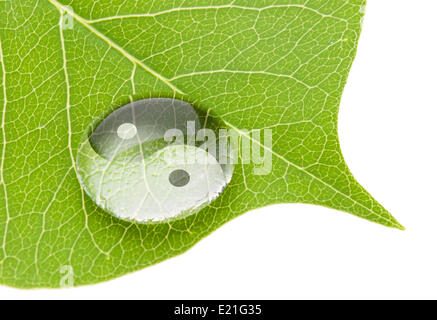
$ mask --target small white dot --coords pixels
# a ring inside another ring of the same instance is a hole
[[[121,125],[120,125],[117,130],[117,133],[120,138],[124,140],[128,140],[131,139],[136,136],[137,132],[137,129],[135,125],[131,123],[125,123]]]

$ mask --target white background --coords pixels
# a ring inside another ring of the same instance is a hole
[[[183,255],[146,269],[100,285],[64,290],[38,290],[24,291],[0,286],[0,298],[102,298],[157,299],[266,299],[347,298],[437,298],[437,128],[437,18],[437,0],[369,0],[364,28],[358,52],[341,104],[339,128],[341,145],[347,162],[358,180],[408,229],[404,232],[388,229],[344,213],[320,207],[301,205],[281,205],[250,212],[224,226]]]

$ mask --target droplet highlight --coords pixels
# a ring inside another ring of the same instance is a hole
[[[156,98],[132,102],[116,110],[105,118],[95,127],[91,125],[79,148],[77,159],[78,178],[83,188],[95,203],[107,212],[121,219],[138,223],[154,223],[180,219],[197,212],[215,200],[223,191],[232,178],[233,164],[222,161],[217,141],[217,148],[209,141],[204,141],[195,133],[208,129],[215,133],[218,141],[219,137],[218,131],[219,125],[210,116],[201,114],[189,103],[175,99]],[[226,154],[225,159],[230,155]]]

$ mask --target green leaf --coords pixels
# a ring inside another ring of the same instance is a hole
[[[252,209],[278,203],[309,203],[341,210],[386,226],[402,229],[401,225],[356,182],[347,167],[340,151],[337,129],[337,116],[341,95],[356,52],[366,0],[219,0],[129,1],[42,0],[38,1],[8,0],[1,3],[0,40],[1,82],[0,99],[1,120],[0,205],[0,283],[18,287],[60,287],[66,266],[71,266],[75,285],[91,284],[121,276],[183,253],[201,239],[232,219]],[[90,123],[134,99],[157,97],[178,97],[218,116],[232,129],[273,129],[273,147],[263,150],[273,156],[273,173],[261,176],[253,174],[253,165],[237,165],[231,182],[221,196],[209,206],[196,214],[172,223],[141,225],[120,221],[99,209],[80,187],[76,175],[75,159],[81,138]]]

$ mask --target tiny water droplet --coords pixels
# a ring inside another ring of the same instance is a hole
[[[162,222],[182,218],[194,213],[206,206],[219,196],[231,179],[234,165],[222,161],[219,149],[219,125],[213,118],[198,111],[189,103],[174,99],[156,98],[132,102],[114,111],[96,126],[91,125],[80,145],[77,158],[78,178],[85,191],[97,205],[109,213],[121,219],[141,223]],[[211,146],[211,134],[205,142],[195,134],[207,128],[215,133],[218,140]],[[230,158],[231,146],[225,158]]]

